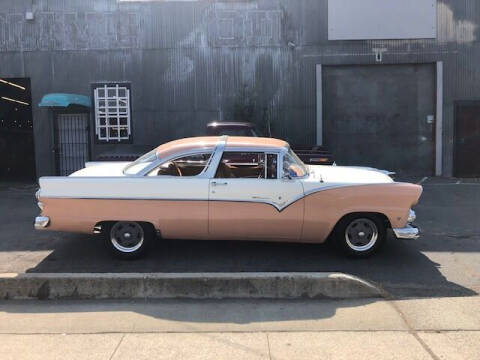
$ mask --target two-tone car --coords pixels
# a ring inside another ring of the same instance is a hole
[[[396,238],[414,239],[418,237],[418,229],[412,225],[416,215],[411,208],[417,203],[423,188],[415,184],[395,182],[386,174],[378,171],[353,167],[304,165],[285,141],[268,138],[214,136],[181,139],[163,144],[134,161],[125,163],[107,163],[88,166],[66,177],[41,177],[37,196],[41,213],[35,220],[36,229],[86,233],[101,232],[113,253],[124,258],[132,258],[144,254],[153,239],[247,240],[310,243],[323,243],[329,238],[336,242],[347,254],[360,257],[375,253],[385,241],[390,228]]]

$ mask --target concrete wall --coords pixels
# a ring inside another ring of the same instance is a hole
[[[242,89],[246,88],[256,105],[254,117],[261,120],[266,117],[272,120],[274,135],[298,143],[315,143],[316,97],[315,64],[375,64],[374,48],[386,48],[382,63],[405,63],[444,62],[444,133],[443,166],[445,175],[452,174],[453,106],[455,100],[472,100],[480,97],[480,48],[479,44],[480,4],[477,0],[438,0],[438,37],[433,40],[414,40],[328,41],[327,0],[248,0],[146,1],[138,2],[107,0],[1,0],[0,5],[0,77],[31,77],[33,104],[38,103],[42,95],[49,92],[70,92],[90,95],[92,81],[130,81],[132,86],[133,128],[135,144],[152,146],[173,138],[200,134],[208,121],[230,118],[234,105],[242,101]],[[46,110],[34,107],[34,117],[37,175],[53,174],[54,170],[51,123]],[[25,20],[25,11],[34,11],[34,21]],[[94,155],[107,149],[96,145],[93,150]]]

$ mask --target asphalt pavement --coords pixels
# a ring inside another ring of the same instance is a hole
[[[36,184],[0,182],[0,217],[2,222],[0,234],[0,273],[15,273],[32,272],[36,273],[95,272],[106,273],[135,272],[341,272],[354,275],[378,283],[395,296],[468,296],[477,294],[480,290],[480,182],[472,179],[418,178],[406,179],[424,185],[424,193],[415,209],[422,234],[420,239],[413,241],[398,240],[391,236],[385,247],[376,256],[366,259],[349,259],[336,252],[330,245],[270,243],[233,241],[158,240],[147,258],[134,261],[113,260],[98,236],[64,233],[42,232],[33,230],[32,221],[39,211],[34,196]]]

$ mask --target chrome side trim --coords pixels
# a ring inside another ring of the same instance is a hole
[[[326,185],[322,185],[319,187],[315,188],[305,191],[304,195],[305,197],[312,194],[324,191],[329,190],[340,188],[351,187],[361,186],[368,185],[379,185],[377,184],[353,184],[349,183],[347,184],[338,184]],[[324,183],[323,183],[321,184],[326,184]]]
[[[398,239],[417,239],[419,236],[419,230],[418,228],[411,225],[408,225],[404,228],[394,228],[392,229]]]
[[[241,200],[219,200],[207,199],[177,198],[152,198],[130,197],[124,197],[126,198],[118,197],[113,198],[101,197],[70,197],[57,196],[49,198],[56,199],[81,200],[99,200],[122,201],[182,201],[187,201],[222,202],[256,203],[268,205],[273,207],[280,212],[301,198],[289,203],[285,206],[280,206],[285,204],[285,202],[279,203],[274,202],[261,199]]]
[[[46,228],[49,224],[50,220],[49,217],[45,216],[39,216],[35,218],[34,225],[35,229],[41,229]]]

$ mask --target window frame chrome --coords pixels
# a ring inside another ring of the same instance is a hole
[[[230,147],[226,146],[223,150],[220,156],[217,164],[213,173],[212,179],[214,179],[217,170],[221,160],[224,152],[253,153],[262,153],[264,156],[265,162],[266,165],[267,156],[267,154],[276,155],[277,157],[277,175],[275,179],[267,179],[266,174],[266,166],[265,164],[265,177],[257,180],[280,180],[280,169],[279,162],[281,151],[281,149],[273,149],[269,147],[242,147],[234,146]],[[241,177],[237,179],[242,179]]]
[[[210,148],[210,150],[204,150],[185,152],[184,154],[180,155],[176,154],[177,156],[165,158],[159,163],[158,162],[158,166],[154,167],[143,176],[149,176],[148,174],[152,171],[166,163],[190,156],[206,154],[210,154],[210,156],[206,164],[200,173],[196,175],[190,176],[181,176],[184,177],[190,177],[188,178],[201,177],[206,172],[213,158],[215,149],[214,148]],[[175,177],[177,176],[171,175],[157,175],[160,176],[171,177]]]

